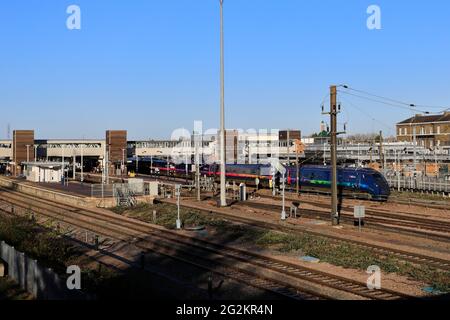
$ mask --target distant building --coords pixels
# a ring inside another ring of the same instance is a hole
[[[330,140],[330,134],[328,131],[324,130],[319,133],[314,134],[310,137],[315,140],[314,141],[313,143],[318,145],[329,144]]]
[[[320,125],[320,132],[326,132],[327,130],[327,126],[323,120]]]
[[[417,144],[426,148],[443,147],[450,148],[450,112],[446,112],[440,115],[416,115],[397,124],[397,140],[400,142],[414,142],[414,135],[416,138]]]
[[[58,183],[62,181],[63,171],[63,162],[23,162],[22,164],[25,166],[24,173],[26,180],[34,182],[54,183]],[[68,163],[65,162],[64,165],[68,167]]]
[[[30,161],[30,159],[34,159],[35,154],[34,143],[34,130],[13,130],[12,156],[11,171],[15,177],[23,173],[23,167],[22,163],[26,161]]]
[[[127,130],[106,130],[106,151],[108,158],[109,167],[110,167],[109,171],[110,175],[120,175],[126,173],[126,164],[125,160],[127,159]]]

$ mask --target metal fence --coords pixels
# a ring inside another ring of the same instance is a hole
[[[437,192],[450,193],[450,181],[442,179],[430,177],[406,177],[390,176],[386,178],[391,188],[405,190],[417,190],[422,191]]]
[[[113,184],[108,184],[110,185],[104,184],[92,184],[91,187],[91,197],[97,198],[101,198],[114,197],[113,186]]]
[[[18,251],[13,247],[2,241],[0,243],[0,259],[4,261],[7,265],[5,269],[9,277],[18,283],[22,289],[30,293],[38,299],[56,300],[77,299],[86,299],[85,295],[80,290],[68,290],[65,279],[61,279],[52,269],[44,267],[38,264],[37,261],[28,257],[23,253]]]
[[[117,190],[128,190],[134,194],[132,195],[139,196],[150,195],[150,182],[135,182],[133,183],[118,183],[106,185],[107,184],[91,184],[91,197],[98,198],[102,198],[115,197]]]

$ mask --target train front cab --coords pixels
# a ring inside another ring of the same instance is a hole
[[[374,172],[370,175],[370,179],[372,187],[372,200],[377,201],[387,201],[390,195],[390,188],[388,183],[382,174],[374,170]]]
[[[390,189],[388,184],[385,178],[378,172],[372,169],[363,169],[365,170],[360,170],[358,174],[359,178],[359,184],[358,188],[361,192],[366,194],[369,200],[378,201],[387,201],[390,194]]]

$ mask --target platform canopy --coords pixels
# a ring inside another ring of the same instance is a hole
[[[38,167],[44,169],[52,169],[56,170],[60,169],[63,165],[66,167],[66,166],[70,166],[68,162],[61,163],[63,162],[23,162],[23,166],[24,165],[28,167]]]

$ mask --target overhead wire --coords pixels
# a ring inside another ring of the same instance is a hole
[[[418,109],[414,107],[408,107],[404,105],[401,105],[388,102],[376,99],[363,96],[356,94],[355,94],[340,90],[337,91],[339,92],[348,95],[363,99],[382,104],[387,105],[398,108],[405,109],[411,111],[419,111],[423,113],[427,114],[431,113],[429,111],[421,110]]]
[[[383,122],[377,119],[371,115],[371,114],[359,107],[347,98],[345,97],[340,97],[346,101],[347,102],[349,106],[357,110],[361,113],[365,115],[371,119],[372,121],[377,122],[386,128],[390,131],[392,131],[392,127]]]
[[[370,98],[354,94],[355,96],[366,99],[369,99],[376,102],[382,103],[396,107],[406,107],[410,110],[420,111],[426,114],[432,114],[433,112],[426,111],[422,110],[418,110],[417,108],[424,109],[441,109],[441,111],[434,113],[441,113],[450,110],[450,108],[445,107],[441,106],[434,106],[418,104],[413,103],[409,103],[395,99],[384,96],[378,94],[374,94],[363,90],[356,89],[346,85],[340,87],[342,87],[347,90],[349,90],[361,94],[377,98],[378,99],[370,99]],[[344,91],[340,90],[342,93],[351,94],[351,93]],[[384,100],[386,101],[380,101],[379,99]]]

